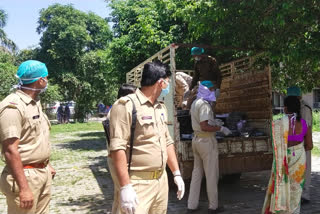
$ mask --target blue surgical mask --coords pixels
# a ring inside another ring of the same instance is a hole
[[[164,82],[166,82],[167,86],[165,89],[162,89],[160,96],[164,97],[169,93],[170,89],[170,83],[165,81],[164,79]]]

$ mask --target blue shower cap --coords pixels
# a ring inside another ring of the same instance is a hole
[[[204,49],[199,47],[193,47],[191,50],[191,55],[202,55],[204,53]]]
[[[301,96],[301,90],[300,88],[296,86],[291,86],[293,87],[289,87],[287,90],[287,96]]]
[[[213,85],[212,81],[204,80],[206,81],[202,81],[201,84],[202,85],[208,88],[214,87],[214,83]]]
[[[30,84],[38,80],[39,78],[48,76],[48,72],[47,68],[45,64],[39,61],[35,60],[28,60],[20,64],[17,72],[17,76],[21,81],[24,84]]]

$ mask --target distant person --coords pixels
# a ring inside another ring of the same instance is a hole
[[[109,126],[110,119],[110,115],[108,112],[106,121],[104,121],[104,126],[105,130],[107,134],[107,154],[108,160],[107,158],[109,168],[114,184],[114,195],[116,195],[118,190],[120,187],[116,173],[114,167],[112,159],[110,155],[109,147],[110,141]],[[130,94],[135,93],[136,89],[137,88],[133,85],[129,84],[124,84],[119,88],[117,97],[118,99],[125,96]],[[114,200],[113,202],[112,209],[112,213],[116,213],[116,211],[118,208],[118,201]],[[105,124],[109,124],[107,125],[105,125]],[[109,109],[110,111],[110,106]]]
[[[60,103],[59,106],[57,110],[57,115],[58,123],[61,124],[62,124],[63,119],[62,116],[63,118],[62,114],[63,110],[63,107]]]
[[[280,214],[299,214],[300,212],[301,197],[305,180],[306,158],[305,148],[309,149],[313,147],[312,142],[312,136],[307,123],[301,116],[300,108],[301,109],[299,98],[293,96],[287,96],[284,101],[284,108],[285,116],[273,122],[272,127],[272,142],[274,157],[272,166],[271,175],[262,211],[263,214],[271,214],[275,213]]]
[[[0,104],[0,142],[2,149],[2,154],[5,160],[5,166],[2,173],[0,181],[0,190],[5,195],[8,208],[7,214],[48,214],[51,191],[52,180],[56,172],[50,165],[49,161],[51,148],[50,141],[50,123],[42,109],[39,97],[40,93],[45,92],[48,83],[48,71],[44,63],[34,60],[29,60],[22,63],[19,67],[17,73],[20,82],[17,91],[7,96]]]
[[[312,115],[312,110],[310,106],[305,103],[302,99],[301,89],[300,88],[296,86],[292,86],[287,89],[287,96],[292,96],[296,97],[300,100],[301,110],[300,108],[301,116],[306,122],[307,122],[309,135],[313,136],[312,135],[312,126],[313,122]],[[312,166],[311,159],[311,153],[312,147],[306,148],[308,147],[305,148],[306,152],[306,170],[304,188],[303,190],[301,202],[302,204],[309,203],[311,198],[310,199],[310,194],[311,174],[311,164]],[[311,140],[312,142],[312,137]]]
[[[114,200],[119,204],[115,214],[152,214],[163,214],[167,213],[168,201],[168,179],[166,170],[167,163],[174,176],[174,181],[178,188],[177,196],[180,201],[184,194],[184,183],[179,168],[176,156],[174,142],[171,138],[167,125],[168,121],[167,110],[164,104],[158,101],[158,97],[167,95],[169,93],[171,72],[168,66],[158,61],[145,64],[142,72],[141,85],[141,89],[137,89],[135,93],[128,95],[117,100],[110,111],[110,153],[113,161],[118,183],[120,188],[116,190]],[[134,105],[136,109],[136,124],[134,133],[131,133],[132,111]],[[130,137],[133,136],[132,156],[131,161],[129,156],[130,152]]]
[[[70,117],[70,111],[69,104],[66,104],[65,109],[65,123],[69,123]]]

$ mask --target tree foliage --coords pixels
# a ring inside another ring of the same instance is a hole
[[[17,68],[18,67],[14,66],[14,57],[11,53],[6,51],[0,50],[0,86],[1,84],[0,91],[0,100],[1,100],[7,96],[7,94],[8,96],[13,85],[17,84],[17,78],[15,78],[15,75]]]
[[[221,0],[212,1],[206,0],[200,0],[198,1],[185,1],[185,6],[179,9],[178,12],[188,24],[188,29],[189,35],[192,40],[205,39],[209,41],[212,45],[228,47],[234,47],[234,52],[241,52],[246,54],[264,52],[268,57],[272,66],[272,73],[274,86],[281,89],[293,84],[299,85],[305,90],[310,90],[314,87],[319,85],[319,58],[320,54],[319,47],[320,45],[319,22],[320,2],[314,0],[308,1],[290,0],[278,1],[274,0],[270,1],[264,0],[233,0],[229,1]]]
[[[185,42],[209,45],[216,47],[213,52],[220,62],[226,62],[237,57],[264,53],[272,67],[273,84],[275,88],[282,89],[294,84],[299,85],[302,89],[307,90],[319,85],[320,77],[319,65],[320,43],[319,24],[320,2],[315,0],[306,1],[294,0],[277,1],[273,0],[192,0],[185,1],[173,0],[137,1],[131,0],[111,0],[110,5],[113,10],[112,19],[114,23],[114,34],[118,38],[114,40],[114,47],[120,55],[115,64],[120,71],[126,72],[168,44],[174,42]],[[121,67],[123,61],[126,66]]]
[[[13,41],[8,38],[4,30],[3,29],[6,25],[8,16],[6,12],[2,9],[0,9],[0,43],[11,50],[15,51],[17,47],[16,48],[16,44]]]
[[[125,81],[125,74],[138,64],[151,56],[161,49],[173,42],[181,42],[185,41],[185,33],[187,29],[185,24],[182,19],[176,16],[176,9],[183,5],[183,1],[171,0],[154,0],[156,1],[142,0],[138,1],[132,0],[111,0],[109,5],[112,9],[111,20],[114,23],[113,28],[115,38],[110,45],[110,49],[112,53],[112,60],[115,71],[120,71],[121,77],[121,81]]]
[[[105,49],[112,37],[107,21],[91,12],[87,14],[78,10],[74,9],[72,5],[63,6],[59,4],[55,4],[45,9],[41,10],[37,32],[42,34],[40,43],[41,47],[37,56],[41,61],[45,62],[49,70],[51,80],[56,84],[58,84],[66,100],[73,100],[77,102],[76,115],[77,119],[82,119],[92,106],[97,99],[108,93],[106,84],[105,67],[101,65],[105,62],[105,56],[98,51]]]

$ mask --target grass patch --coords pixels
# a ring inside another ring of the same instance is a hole
[[[51,135],[54,135],[58,133],[64,133],[82,131],[103,131],[103,127],[101,122],[89,122],[87,123],[76,123],[62,124],[52,125],[51,130]]]
[[[313,131],[320,131],[320,112],[318,111],[313,111]]]
[[[312,150],[312,155],[314,156],[318,156],[319,158],[320,154],[320,150],[319,147],[315,146],[314,146]]]

